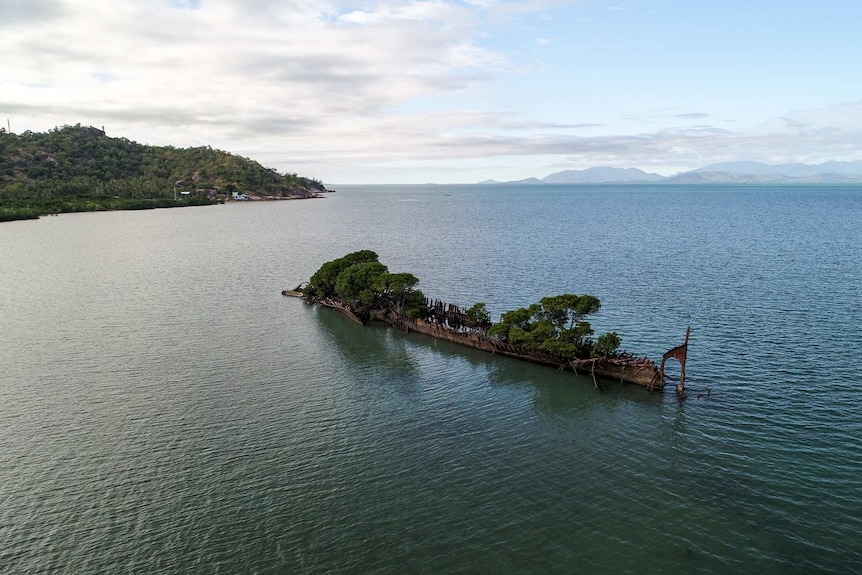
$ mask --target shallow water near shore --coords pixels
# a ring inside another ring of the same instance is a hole
[[[0,224],[0,572],[6,573],[602,573],[862,573],[862,457],[861,368],[862,186],[642,186],[428,186],[344,187],[324,199],[134,212],[79,214]],[[426,294],[460,305],[484,300],[495,315],[559,292],[592,293],[604,306],[592,322],[597,331],[617,330],[627,350],[657,358],[692,326],[687,400],[612,383],[600,394],[589,379],[393,330],[357,326],[335,313],[279,294],[311,276],[321,263],[358,249],[373,249],[393,271],[412,271]]]

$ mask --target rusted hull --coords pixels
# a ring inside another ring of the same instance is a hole
[[[437,324],[419,320],[412,320],[391,313],[378,314],[373,317],[374,322],[394,327],[407,332],[413,331],[438,339],[479,350],[562,369],[571,369],[579,374],[611,380],[622,383],[636,384],[651,390],[661,390],[665,383],[659,368],[655,363],[646,358],[619,357],[615,358],[598,358],[589,360],[571,361],[548,354],[536,352],[501,342],[478,331],[457,331]],[[342,303],[332,300],[322,300],[314,302],[336,310],[358,323],[365,322]],[[294,290],[283,290],[282,295],[303,298],[302,292]]]
[[[464,346],[539,364],[565,369],[570,369],[582,375],[591,375],[624,383],[631,383],[655,390],[663,389],[664,383],[659,370],[655,363],[645,358],[607,359],[601,358],[582,366],[572,365],[568,360],[547,354],[538,353],[502,343],[479,332],[458,332],[433,324],[390,317],[376,318],[383,323],[408,331],[413,331]]]
[[[605,366],[597,366],[595,370],[596,375],[604,378],[627,383],[637,384],[652,390],[661,390],[664,386],[664,381],[659,370],[652,361],[646,360],[647,365],[640,365],[637,363],[633,363],[618,365],[611,363]]]

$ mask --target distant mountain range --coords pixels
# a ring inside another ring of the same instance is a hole
[[[609,183],[677,183],[681,184],[718,183],[862,183],[862,161],[849,162],[833,161],[813,165],[798,163],[773,165],[750,161],[718,163],[667,177],[633,168],[596,167],[580,170],[567,170],[551,174],[541,179],[533,178],[508,182],[499,182],[495,180],[487,180],[479,183],[486,184],[508,183],[513,184],[586,184]]]

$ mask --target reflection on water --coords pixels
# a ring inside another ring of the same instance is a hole
[[[316,324],[335,344],[341,359],[347,362],[352,368],[364,371],[369,368],[383,372],[388,377],[408,376],[416,371],[417,367],[416,361],[410,354],[405,342],[399,342],[398,338],[393,338],[387,330],[378,330],[357,324],[334,310],[318,306],[313,306],[303,303],[309,312],[313,313]]]
[[[487,381],[476,385],[509,386],[523,388],[534,397],[535,407],[540,410],[563,412],[587,409],[595,402],[611,405],[618,401],[632,401],[660,405],[664,400],[664,393],[651,393],[639,386],[622,384],[617,381],[601,380],[601,389],[597,390],[590,376],[577,374],[502,356],[498,356],[413,332],[406,333],[391,327],[371,325],[361,326],[349,320],[334,310],[316,306],[309,306],[319,327],[336,345],[341,358],[349,363],[352,369],[364,370],[370,368],[386,372],[387,377],[408,379],[416,376],[420,365],[415,356],[420,354],[431,355],[465,362],[471,371],[480,372]],[[597,395],[611,396],[603,399]]]

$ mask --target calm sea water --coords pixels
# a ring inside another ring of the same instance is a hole
[[[862,289],[862,187],[748,187],[414,187],[344,188],[322,200],[61,216],[0,226],[0,573],[21,573],[862,573]],[[322,262],[362,248],[376,250],[393,271],[413,271],[427,294],[462,305],[484,300],[496,314],[560,292],[592,293],[604,302],[593,327],[620,332],[626,349],[655,357],[680,342],[690,324],[689,399],[613,385],[600,394],[587,379],[390,330],[355,326],[340,316],[279,295],[308,277]]]

